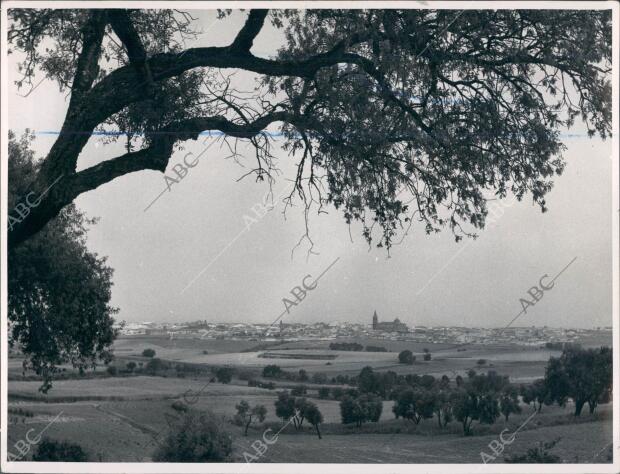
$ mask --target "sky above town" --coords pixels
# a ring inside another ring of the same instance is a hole
[[[385,249],[367,247],[358,224],[347,226],[341,213],[333,208],[308,216],[314,254],[308,256],[308,240],[295,247],[305,232],[302,205],[286,209],[277,197],[289,193],[297,158],[279,149],[282,142],[275,138],[273,152],[282,171],[273,187],[274,207],[265,214],[261,210],[269,189],[266,183],[256,183],[251,177],[237,181],[248,169],[227,158],[229,151],[213,138],[189,142],[171,158],[166,175],[174,176],[172,169],[190,151],[197,155],[209,147],[183,180],[168,189],[161,172],[144,171],[127,175],[79,197],[75,203],[91,217],[100,217],[87,238],[89,249],[108,257],[108,263],[114,270],[112,304],[121,310],[116,319],[128,321],[180,322],[199,319],[214,322],[247,322],[270,323],[280,317],[286,322],[348,321],[370,323],[375,309],[381,322],[398,318],[410,326],[506,326],[518,315],[512,326],[598,327],[612,325],[611,142],[586,138],[580,125],[564,132],[566,168],[547,197],[548,212],[543,214],[528,195],[523,201],[497,201],[491,223],[475,240],[456,241],[449,230],[427,236],[421,226],[414,226],[388,256]],[[10,90],[9,127],[20,135],[27,127],[38,134],[33,146],[40,157],[45,155],[57,137],[49,133],[60,130],[69,98],[50,81],[43,81],[33,92]],[[236,11],[230,19],[217,21],[213,12],[197,12],[204,34],[189,46],[228,45],[243,22],[244,14]],[[123,152],[122,144],[104,145],[99,138],[92,138],[80,156],[79,169],[89,167]],[[281,45],[281,33],[269,27],[259,34],[252,52],[259,55],[270,55]],[[527,291],[541,281],[546,285],[561,272],[550,289],[523,312],[522,298],[532,300]],[[10,81],[17,79],[16,56],[9,56]],[[242,148],[246,166],[252,166],[253,150]],[[296,287],[306,284],[305,296]],[[305,297],[300,302],[290,291]]]

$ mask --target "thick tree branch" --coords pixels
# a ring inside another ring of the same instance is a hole
[[[80,137],[73,137],[68,140],[62,134],[77,128],[83,119],[81,112],[83,108],[90,89],[99,72],[98,62],[101,54],[101,47],[107,21],[107,10],[93,10],[82,29],[82,49],[78,58],[72,89],[71,97],[61,132],[61,135],[55,142],[46,158],[42,163],[39,180],[41,190],[60,176],[74,172],[77,156],[88,140],[88,136]],[[76,160],[71,160],[74,155]]]
[[[9,234],[9,242],[11,246],[19,244],[42,228],[46,223],[57,215],[63,207],[70,203],[81,194],[94,189],[116,178],[133,172],[150,169],[164,172],[171,157],[176,142],[191,139],[197,139],[200,133],[207,130],[216,130],[237,138],[252,138],[272,123],[283,121],[290,123],[300,123],[298,119],[285,112],[274,112],[260,117],[248,123],[238,124],[230,121],[222,116],[197,117],[173,123],[152,135],[150,146],[139,151],[127,153],[76,173],[65,176],[41,199],[41,203],[32,209],[28,218],[15,225]]]
[[[82,50],[78,58],[74,80],[72,86],[72,98],[81,92],[85,92],[91,87],[99,72],[98,62],[101,52],[102,41],[104,37],[107,14],[106,10],[93,10],[82,29]]]
[[[153,87],[153,82],[149,66],[147,60],[147,53],[137,32],[134,27],[129,14],[130,10],[110,10],[109,15],[110,25],[127,50],[129,60],[139,74],[149,87]]]
[[[241,52],[249,52],[253,44],[254,40],[261,30],[264,24],[265,19],[268,13],[268,10],[255,9],[250,11],[249,15],[244,25],[230,47],[232,49]]]

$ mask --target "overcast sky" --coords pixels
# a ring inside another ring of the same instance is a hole
[[[516,320],[514,326],[594,327],[611,325],[611,213],[611,142],[586,138],[580,125],[565,132],[567,168],[547,197],[549,211],[543,215],[528,196],[523,202],[499,204],[496,222],[480,233],[479,239],[455,242],[450,230],[429,236],[415,225],[400,245],[393,248],[389,259],[385,250],[367,247],[358,224],[348,228],[340,212],[330,207],[328,214],[310,215],[310,232],[318,255],[307,256],[307,241],[291,254],[305,229],[301,207],[289,208],[285,216],[280,202],[261,219],[252,210],[263,201],[268,188],[250,178],[236,182],[247,170],[227,158],[227,150],[214,143],[187,176],[164,193],[145,213],[145,209],[166,187],[162,173],[147,170],[125,176],[79,197],[76,204],[90,216],[101,217],[89,234],[89,248],[109,258],[108,263],[115,270],[112,304],[120,308],[118,320],[174,322],[193,320],[272,323],[285,309],[282,299],[309,274],[316,277],[333,264],[306,298],[283,317],[285,322],[346,321],[369,323],[375,309],[381,321],[398,318],[410,325],[505,326],[521,311],[520,298],[546,274],[552,279],[571,262],[539,302]],[[20,135],[26,127],[36,131],[35,150],[43,157],[57,137],[42,132],[60,130],[68,99],[46,80],[27,97],[20,97],[15,87],[10,97],[9,127]],[[227,20],[215,21],[212,12],[199,14],[205,33],[195,45],[223,45],[232,40],[244,16],[240,13]],[[88,167],[123,152],[120,145],[102,145],[93,137],[80,156],[79,168]],[[296,159],[279,150],[277,140],[274,149],[283,173],[273,187],[276,195],[290,189]],[[256,54],[270,54],[280,45],[280,34],[268,28],[260,34],[253,49]],[[191,141],[170,160],[167,175],[174,176],[170,169],[189,151],[197,155],[215,139],[205,143]],[[9,55],[11,82],[17,77],[14,57]],[[250,148],[244,149],[249,167],[253,158]]]

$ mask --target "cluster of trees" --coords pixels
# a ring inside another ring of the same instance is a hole
[[[390,398],[395,401],[392,410],[396,418],[403,418],[419,424],[421,420],[436,417],[439,427],[446,427],[453,419],[462,423],[464,435],[471,434],[471,427],[473,420],[492,425],[502,414],[507,422],[511,414],[521,412],[518,387],[510,383],[507,376],[502,376],[492,371],[485,374],[478,374],[471,369],[466,380],[460,377],[455,378],[455,384],[445,375],[438,379],[430,375],[405,378],[406,385],[397,385],[390,391]]]
[[[244,436],[247,436],[249,427],[253,423],[262,423],[265,419],[267,412],[266,406],[258,404],[253,406],[243,399],[236,407],[237,412],[234,418],[235,423],[244,426]]]
[[[345,396],[340,403],[340,410],[342,423],[345,424],[355,423],[358,428],[365,422],[378,422],[381,416],[383,407],[383,403],[381,398],[372,394],[363,394],[356,396]]]
[[[285,422],[292,422],[296,430],[300,430],[305,419],[315,428],[318,438],[322,438],[320,431],[319,426],[323,421],[323,415],[315,404],[303,397],[297,397],[287,391],[278,392],[278,397],[275,403],[276,415]]]
[[[355,388],[331,387],[320,387],[318,390],[318,394],[319,398],[326,399],[331,399],[339,401],[346,397],[356,397],[360,395],[359,389]]]
[[[551,357],[546,369],[544,381],[545,391],[543,401],[557,402],[560,406],[564,406],[569,398],[573,400],[575,406],[574,411],[575,416],[579,416],[585,404],[589,405],[589,412],[592,414],[599,403],[608,403],[611,398],[613,364],[612,349],[608,347],[603,347],[596,349],[582,349],[570,347],[564,351],[560,357]]]
[[[416,356],[409,350],[402,350],[398,355],[398,359],[399,363],[412,365],[416,360]],[[423,350],[423,361],[430,361],[432,357],[431,353],[430,353],[429,349],[425,348]]]
[[[369,345],[365,347],[361,344],[354,342],[334,342],[329,344],[329,350],[353,351],[357,351],[376,352],[388,352],[388,349],[382,346],[377,346]]]
[[[325,373],[319,372],[315,372],[310,376],[304,368],[296,372],[288,371],[281,369],[281,367],[275,364],[271,364],[264,367],[262,373],[262,377],[298,382],[308,382],[318,384],[323,384],[328,382],[329,378]]]
[[[377,346],[367,345],[365,349],[366,352],[388,352],[387,348],[386,348],[382,346]]]
[[[520,396],[524,404],[533,404],[535,410],[540,411],[543,404],[557,403],[563,407],[571,398],[575,405],[575,415],[579,416],[584,405],[588,404],[591,414],[599,403],[607,403],[611,398],[612,376],[612,350],[607,347],[585,350],[572,347],[563,352],[559,358],[550,358],[544,379],[539,379],[529,385],[517,386],[509,382],[509,378],[490,371],[485,374],[478,374],[473,369],[469,371],[466,379],[456,376],[454,383],[445,375],[438,379],[430,375],[398,375],[392,371],[377,373],[370,367],[363,368],[357,378],[357,389],[362,396],[370,394],[394,400],[393,412],[396,417],[410,420],[417,424],[422,420],[436,417],[439,427],[444,427],[453,420],[461,422],[465,436],[471,434],[471,426],[474,421],[484,424],[492,424],[502,415],[507,422],[511,414],[521,413]],[[319,396],[326,399],[330,393],[326,390],[319,390]]]

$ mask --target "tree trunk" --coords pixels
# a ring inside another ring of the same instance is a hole
[[[580,416],[582,409],[585,403],[585,400],[575,400],[575,409],[574,416]]]
[[[589,413],[592,415],[594,412],[597,405],[597,402],[593,401],[588,401],[589,409]]]
[[[245,427],[244,436],[247,436],[248,434],[248,430],[251,423],[251,419],[250,421],[246,423]]]
[[[323,439],[322,438],[319,428],[318,424],[317,424],[315,425],[314,425],[319,439]]]

